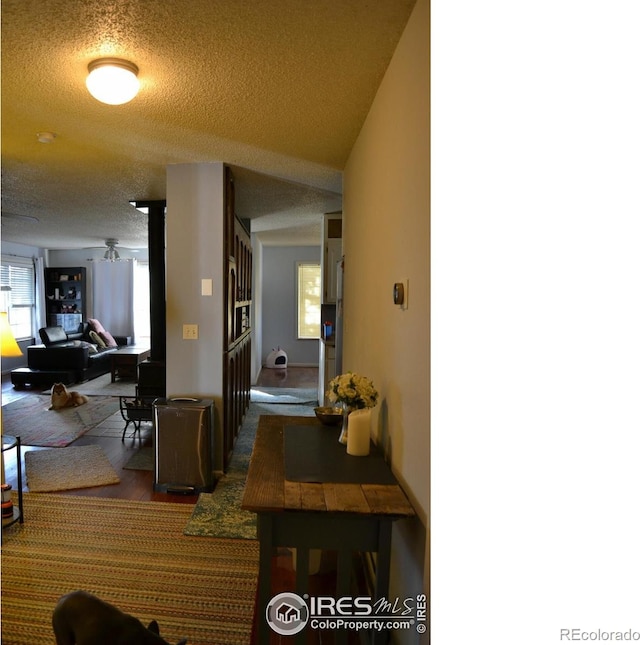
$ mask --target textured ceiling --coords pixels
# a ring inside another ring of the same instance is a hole
[[[165,166],[176,163],[224,161],[234,168],[238,217],[252,219],[251,226],[267,244],[319,242],[319,216],[341,208],[341,172],[416,0],[47,0],[2,0],[2,239],[49,248],[78,248],[101,245],[107,237],[118,238],[122,247],[146,247],[146,219],[128,204],[130,199],[165,199]],[[105,55],[129,59],[139,67],[140,92],[132,102],[119,106],[102,105],[90,96],[84,86],[88,62]],[[53,131],[57,138],[50,144],[38,143],[36,132]]]

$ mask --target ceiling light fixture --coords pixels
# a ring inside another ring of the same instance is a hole
[[[133,99],[139,90],[138,67],[129,61],[115,58],[103,58],[92,61],[88,66],[89,74],[86,80],[87,89],[93,97],[102,102],[111,105],[118,105],[126,103]]]
[[[53,142],[57,136],[56,133],[50,132],[38,132],[37,134],[37,138],[39,142],[47,144]]]
[[[118,252],[115,247],[119,241],[113,238],[110,238],[104,241],[107,248],[103,257],[103,259],[113,262],[114,261],[120,260],[120,256]]]

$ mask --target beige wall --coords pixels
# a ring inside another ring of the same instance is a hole
[[[376,409],[374,427],[380,441],[389,452],[393,470],[403,485],[418,513],[418,521],[396,523],[393,536],[394,560],[391,595],[406,596],[428,589],[428,535],[430,502],[429,298],[430,260],[429,67],[429,4],[427,0],[418,1],[349,159],[344,173],[343,238],[345,261],[344,372],[349,370],[372,377],[382,399]],[[405,278],[409,280],[408,308],[403,311],[392,303],[393,283]],[[396,639],[414,643],[415,634],[395,634]]]
[[[215,438],[216,442],[215,469],[222,471],[222,442],[221,425],[223,398],[224,277],[223,272],[223,163],[203,163],[199,164],[176,164],[167,167],[166,262],[166,313],[167,335],[166,355],[167,373],[167,396],[188,396],[213,398],[216,410]],[[196,340],[182,340],[182,324],[198,324],[200,337]],[[211,279],[213,283],[213,296],[202,296],[201,279]]]

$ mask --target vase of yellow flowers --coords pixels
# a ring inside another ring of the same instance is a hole
[[[329,382],[329,386],[328,399],[333,402],[342,404],[343,408],[343,418],[342,431],[339,438],[340,443],[346,444],[348,433],[348,414],[354,410],[374,407],[377,403],[378,393],[374,386],[370,378],[350,372],[344,374],[337,376]]]

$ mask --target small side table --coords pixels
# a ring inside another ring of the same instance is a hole
[[[147,359],[150,355],[150,349],[133,346],[125,346],[120,348],[116,351],[111,353],[111,382],[116,382],[116,375],[120,378],[130,378],[137,382],[138,380],[138,365]]]
[[[2,453],[11,449],[16,449],[17,479],[18,503],[18,507],[13,506],[13,516],[10,518],[2,518],[2,527],[3,529],[19,521],[21,524],[24,522],[23,505],[22,468],[21,463],[21,440],[19,436],[15,437],[8,435],[2,435]]]

